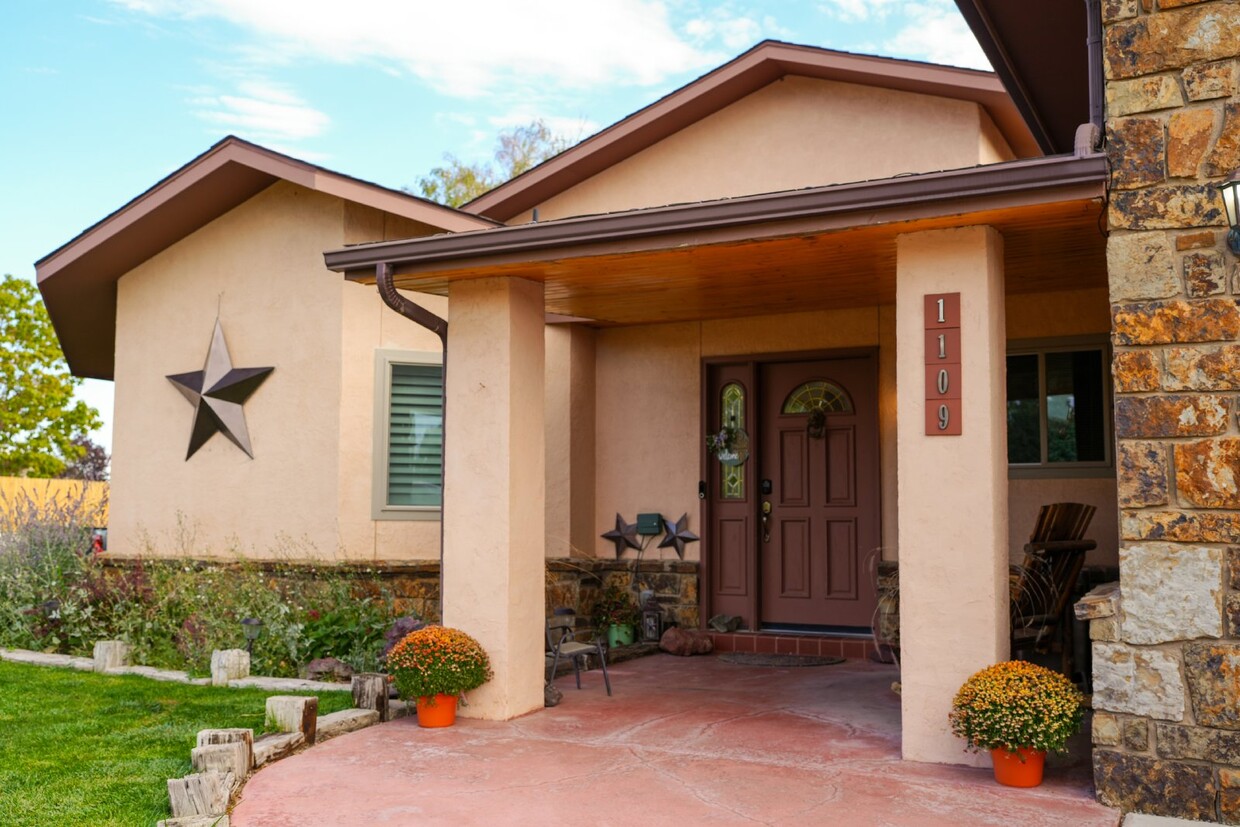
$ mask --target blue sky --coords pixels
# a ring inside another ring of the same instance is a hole
[[[530,0],[459,0],[453,3],[383,0],[4,0],[0,16],[0,96],[6,123],[0,131],[0,271],[33,279],[33,263],[230,133],[330,168],[391,187],[411,186],[449,150],[468,161],[489,159],[497,131],[541,117],[560,133],[582,139],[767,38],[831,48],[979,68],[990,68],[951,0]],[[91,381],[80,394],[110,421],[95,439],[110,447],[111,384]]]

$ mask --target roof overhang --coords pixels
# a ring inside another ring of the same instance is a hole
[[[390,265],[400,288],[445,295],[454,281],[497,276],[521,277],[545,283],[547,312],[612,324],[714,318],[886,302],[894,298],[895,238],[905,232],[989,223],[1004,232],[1010,290],[1069,289],[1082,286],[1083,271],[1105,284],[1104,245],[1099,223],[1106,182],[1105,156],[1043,158],[945,172],[492,229],[455,235],[353,246],[325,253],[326,266],[355,280],[371,281],[377,266]]]
[[[37,281],[72,372],[77,376],[111,379],[113,371],[116,307],[116,284],[122,275],[277,182],[282,180],[416,221],[438,230],[459,231],[494,226],[492,221],[309,164],[230,136],[36,263]]]
[[[891,58],[862,55],[766,40],[742,55],[462,207],[467,211],[505,221],[769,84],[785,76],[796,75],[976,102],[987,112],[1018,157],[1030,157],[1043,154],[1018,109],[994,73]]]

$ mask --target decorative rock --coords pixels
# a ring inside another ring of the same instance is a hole
[[[1116,305],[1112,310],[1114,336],[1117,344],[1130,345],[1170,344],[1228,341],[1240,338],[1240,312],[1234,299],[1215,298],[1205,300],[1152,302],[1141,304]]]
[[[1190,297],[1204,297],[1224,292],[1226,285],[1226,276],[1222,254],[1216,251],[1194,253],[1184,257],[1183,269],[1186,291]]]
[[[1237,478],[1240,474],[1240,439],[1227,438],[1176,445],[1174,449],[1177,487],[1180,499],[1198,508],[1218,508],[1233,509],[1240,508],[1240,485]]]
[[[266,702],[266,720],[268,727],[281,732],[299,732],[303,734],[307,745],[315,744],[318,698],[311,696],[270,696]]]
[[[673,627],[665,631],[660,640],[659,645],[660,649],[671,654],[681,656],[687,656],[699,654],[710,654],[713,650],[713,643],[710,635],[704,632],[686,630],[678,627]]]
[[[231,773],[239,778],[244,778],[251,768],[252,756],[250,745],[240,741],[230,743],[214,744],[196,747],[191,750],[191,764],[194,771],[198,773],[212,772]]]
[[[389,682],[386,675],[378,673],[364,673],[352,676],[352,695],[355,708],[376,710],[379,714],[381,721],[389,720]]]
[[[261,737],[254,742],[253,753],[253,762],[256,769],[272,761],[278,760],[292,753],[305,744],[305,739],[302,733],[298,732],[271,734]]]
[[[1240,535],[1240,513],[1230,512],[1136,511],[1123,510],[1121,514],[1121,534],[1123,539],[1132,540],[1146,539],[1193,543],[1223,543],[1234,542]]]
[[[95,642],[93,650],[93,658],[94,672],[105,672],[109,670],[129,665],[131,653],[131,646],[123,641],[106,640]]]
[[[1206,230],[1202,231],[1181,234],[1176,237],[1175,249],[1178,251],[1213,247],[1217,241],[1216,233],[1211,230]]]
[[[229,682],[231,687],[238,688],[257,688],[270,691],[301,692],[351,691],[351,684],[332,683],[306,680],[294,678],[260,677],[253,676]]]
[[[226,813],[231,795],[236,783],[236,777],[229,773],[208,772],[167,780],[172,813],[175,819],[191,816],[218,816]]]
[[[220,816],[193,816],[168,819],[157,822],[156,827],[230,827],[230,818],[227,814]]]
[[[59,654],[38,652],[16,649],[0,649],[0,660],[44,666],[76,669],[80,671],[94,671],[94,660],[90,658],[85,658]]]
[[[381,722],[380,713],[373,709],[355,709],[343,710],[319,717],[316,724],[316,743],[320,742],[374,725]]]
[[[208,729],[199,731],[197,735],[197,747],[205,747],[215,745],[222,745],[239,744],[243,746],[244,759],[241,763],[244,768],[240,775],[246,774],[253,765],[253,730],[246,728],[228,728],[224,729]]]
[[[1206,183],[1157,187],[1139,190],[1116,191],[1111,194],[1108,212],[1108,221],[1111,229],[1153,230],[1158,229],[1198,228],[1208,226],[1222,226],[1226,223],[1224,207],[1215,187]]]
[[[1221,132],[1210,154],[1207,158],[1204,171],[1207,176],[1214,177],[1231,174],[1240,164],[1240,103],[1228,103],[1224,108],[1224,119]],[[1232,29],[1240,30],[1240,26],[1236,26],[1233,19]],[[1233,14],[1240,15],[1240,9],[1234,8]]]
[[[1106,250],[1111,302],[1129,300],[1167,298],[1181,294],[1182,285],[1175,271],[1173,258],[1164,231],[1113,234],[1108,238]]]
[[[1148,728],[1148,722],[1143,719],[1128,719],[1122,723],[1122,742],[1127,749],[1140,752],[1147,750],[1149,745]]]
[[[1174,721],[1182,721],[1185,711],[1185,693],[1177,659],[1161,650],[1135,648],[1116,643],[1094,643],[1093,648],[1093,667],[1094,687],[1093,704],[1095,709]]]
[[[1213,814],[1216,789],[1212,769],[1207,766],[1194,765],[1136,755],[1127,755],[1109,750],[1094,750],[1094,777],[1098,800],[1105,805],[1128,811],[1138,811],[1151,814],[1180,816],[1200,820],[1209,819]]]
[[[1197,8],[1184,10],[1175,14],[1155,14],[1118,22],[1106,27],[1104,41],[1104,53],[1107,77],[1114,79],[1130,78],[1231,57],[1240,52],[1240,28],[1235,25],[1236,14],[1240,14],[1234,2],[1213,2]]]
[[[1157,753],[1160,757],[1210,761],[1226,764],[1240,764],[1240,733],[1221,730],[1156,723],[1155,728]]]
[[[1091,737],[1093,745],[1106,746],[1118,746],[1121,741],[1121,726],[1118,718],[1110,713],[1099,711],[1093,714],[1091,726]]]
[[[1167,390],[1182,391],[1215,391],[1240,390],[1240,345],[1226,345],[1219,347],[1174,347],[1166,349],[1166,362],[1165,385]]]
[[[349,682],[354,674],[352,667],[337,658],[328,657],[312,660],[305,668],[303,677],[309,680],[339,682]]]
[[[1152,77],[1139,78],[1134,80],[1113,82],[1106,85],[1106,102],[1108,114],[1113,117],[1120,117],[1138,113],[1183,106],[1184,98],[1179,85],[1172,76],[1161,75]]]
[[[189,677],[188,673],[178,670],[167,670],[146,666],[124,666],[109,671],[115,674],[128,674],[139,675],[154,680],[169,682],[183,683],[195,685],[210,685],[210,679],[205,678],[195,679]]]
[[[562,691],[557,688],[553,683],[548,682],[544,686],[544,707],[548,708],[557,706],[562,701],[563,695]]]
[[[1132,393],[1158,390],[1160,386],[1160,375],[1155,356],[1150,350],[1139,350],[1135,351],[1115,351],[1113,357],[1113,373],[1116,393]]]
[[[1194,109],[1177,112],[1171,115],[1168,124],[1167,149],[1167,175],[1174,177],[1197,177],[1200,164],[1209,146],[1214,127],[1214,112],[1209,109]],[[1178,94],[1178,84],[1163,76],[1175,86]]]
[[[1116,189],[1131,189],[1160,183],[1165,180],[1164,160],[1166,156],[1164,129],[1161,120],[1156,118],[1131,118],[1108,121],[1107,153],[1110,160],[1112,187]]]
[[[1233,96],[1236,92],[1236,76],[1235,63],[1230,60],[1215,63],[1191,66],[1183,70],[1182,76],[1189,101],[1198,101]]]
[[[408,703],[402,700],[391,700],[389,704],[389,720],[395,720],[406,717],[410,714],[410,709]]]
[[[1117,446],[1117,485],[1120,507],[1136,507],[1165,505],[1169,502],[1168,485],[1168,466],[1163,444],[1154,442],[1136,442],[1120,441]]]
[[[213,650],[210,666],[212,684],[218,686],[227,686],[231,680],[249,677],[251,662],[250,654],[245,649],[230,649],[226,650]]]
[[[1148,397],[1121,397],[1115,401],[1115,434],[1122,439],[1221,435],[1227,428],[1229,420],[1229,399],[1216,395],[1165,395]]]
[[[1148,543],[1131,545],[1120,550],[1120,568],[1123,590],[1121,636],[1127,643],[1150,644],[1203,637],[1222,637],[1222,586],[1223,582],[1222,551],[1215,548]]]
[[[1081,598],[1074,606],[1074,614],[1077,619],[1086,620],[1113,617],[1118,613],[1121,594],[1120,583],[1116,581],[1097,586]]]
[[[1188,677],[1189,689],[1196,723],[1201,726],[1232,730],[1240,730],[1240,644],[1199,643],[1186,646],[1184,650],[1185,671]]]

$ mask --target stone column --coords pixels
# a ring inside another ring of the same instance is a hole
[[[1002,236],[987,226],[900,235],[897,245],[897,295],[896,299],[898,439],[899,565],[902,660],[902,750],[905,759],[934,762],[988,764],[989,759],[964,753],[964,742],[950,734],[947,719],[952,699],[960,686],[972,673],[1008,657],[1006,388]],[[926,435],[924,300],[926,294],[960,293],[962,432],[959,436]]]
[[[457,282],[450,286],[444,515],[443,617],[445,625],[459,628],[477,638],[489,654],[495,674],[491,682],[470,694],[465,716],[507,720],[543,706],[543,663],[545,519],[544,364],[544,301],[542,284],[518,279],[490,278]]]
[[[1240,2],[1182,0],[1104,0],[1103,6],[1107,152],[1112,166],[1107,254],[1112,320],[1117,483],[1121,522],[1121,595],[1113,623],[1094,621],[1094,769],[1099,800],[1122,810],[1240,824],[1240,570],[1240,439],[1235,418],[1240,398],[1240,271],[1224,244],[1224,210],[1214,186],[1240,166],[1240,107],[1237,56],[1240,51]]]

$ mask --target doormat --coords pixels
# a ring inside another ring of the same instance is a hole
[[[772,667],[794,667],[827,666],[842,663],[847,659],[842,657],[822,656],[806,656],[783,654],[749,653],[731,652],[718,654],[719,660],[740,665]]]

